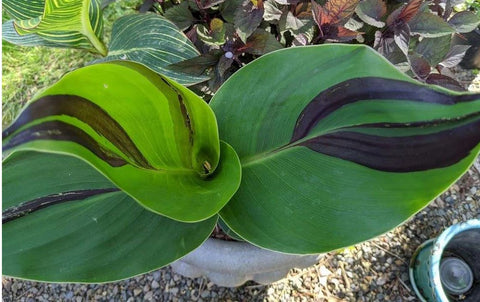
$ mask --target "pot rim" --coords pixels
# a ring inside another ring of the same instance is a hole
[[[435,296],[439,298],[440,301],[449,301],[448,297],[443,289],[440,276],[440,262],[445,248],[453,237],[462,232],[473,229],[480,229],[480,219],[472,219],[465,222],[457,224],[451,226],[441,233],[441,235],[435,240],[434,245],[432,249],[431,261],[431,265],[429,269],[433,280],[433,287]]]

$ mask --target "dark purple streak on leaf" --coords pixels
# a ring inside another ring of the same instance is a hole
[[[3,151],[8,150],[20,145],[37,140],[45,140],[68,141],[76,143],[82,146],[113,167],[118,167],[126,165],[127,163],[122,157],[105,149],[89,135],[81,129],[66,123],[58,121],[48,121],[30,127],[17,133],[15,133],[7,143],[3,145]]]
[[[474,121],[454,128],[429,134],[420,135],[387,137],[383,136],[366,134],[352,131],[341,131],[312,138],[299,144],[317,152],[350,161],[377,170],[391,172],[412,172],[447,167],[458,162],[467,156],[480,140],[480,112],[477,112],[477,116]]]
[[[19,117],[6,129],[1,133],[4,139],[25,125],[35,120],[49,116],[64,115],[74,117],[87,124],[99,134],[107,139],[132,161],[132,164],[149,169],[154,169],[141,153],[121,125],[99,106],[92,102],[82,97],[73,95],[47,95],[29,104],[27,108],[23,110]]]
[[[345,81],[324,90],[308,103],[299,115],[294,130],[290,143],[294,143],[306,137],[321,120],[343,106],[360,101],[369,100],[378,100],[385,99],[397,101],[411,101],[440,104],[445,105],[452,105],[461,102],[466,102],[475,100],[480,98],[480,95],[466,95],[458,96],[446,94],[421,85],[403,81],[373,77],[366,77],[362,78],[357,78]]]
[[[66,202],[73,201],[80,201],[93,196],[115,192],[121,190],[117,188],[106,188],[104,189],[100,189],[84,190],[63,192],[61,193],[49,195],[25,202],[17,206],[10,208],[5,209],[2,213],[2,224],[6,223],[42,209],[59,204]]]

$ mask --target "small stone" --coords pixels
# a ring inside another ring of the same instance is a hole
[[[142,289],[138,288],[136,288],[133,290],[134,296],[138,296],[141,292],[142,294]]]
[[[201,293],[201,297],[204,298],[206,298],[210,296],[210,291],[206,290],[205,290]]]
[[[211,290],[210,289],[215,285],[214,283],[210,281],[210,282],[207,283],[207,289]]]
[[[153,280],[151,284],[151,287],[154,289],[159,288],[159,283],[155,280]]]
[[[384,285],[385,283],[386,285],[387,279],[385,276],[381,276],[381,277],[377,279],[376,284],[380,286]]]
[[[73,298],[74,294],[72,291],[70,291],[65,294],[65,299],[70,300]]]
[[[174,287],[170,289],[170,290],[168,291],[174,295],[178,294],[179,290],[177,287]]]
[[[154,292],[150,291],[148,292],[144,295],[144,299],[147,300],[151,300],[153,297],[153,293]]]
[[[332,274],[333,273],[329,270],[323,265],[321,267],[320,265],[319,271],[319,275],[322,277],[328,276]]]
[[[320,277],[318,278],[320,285],[322,285],[323,287],[327,286],[327,282],[328,278],[326,277]]]

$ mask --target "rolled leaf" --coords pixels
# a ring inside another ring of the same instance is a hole
[[[67,74],[58,82],[40,94],[22,110],[19,116],[3,133],[3,151],[9,153],[18,150],[34,150],[70,154],[85,160],[101,172],[116,185],[148,209],[154,212],[180,221],[193,222],[203,220],[216,214],[228,201],[238,187],[240,179],[240,166],[235,152],[225,143],[220,144],[214,113],[205,102],[189,90],[139,64],[131,62],[111,62],[88,66]]]
[[[319,253],[351,245],[381,234],[398,225],[425,206],[464,173],[478,154],[480,147],[480,95],[455,93],[438,87],[420,84],[406,76],[374,51],[366,46],[340,45],[322,45],[282,50],[266,55],[239,70],[221,87],[210,103],[218,119],[220,137],[236,149],[242,164],[242,184],[234,197],[220,212],[222,219],[237,234],[251,243],[265,248],[288,253]]]
[[[3,38],[9,42],[25,46],[36,45],[59,47],[65,47],[84,48],[98,52],[104,56],[106,53],[106,49],[100,38],[103,28],[102,13],[99,0],[66,0],[26,1],[22,0],[18,1],[13,1],[9,0],[4,3],[7,12],[16,20],[7,22],[3,24]],[[40,7],[43,3],[43,8],[40,12]]]
[[[2,221],[3,225],[2,274],[14,277],[53,282],[104,282],[122,279],[150,271],[168,264],[196,248],[209,236],[217,220],[216,216],[195,224],[178,222],[155,214],[142,208],[131,198],[119,190],[96,170],[84,162],[76,158],[63,155],[34,152],[18,152],[9,157],[3,164],[3,194]]]
[[[167,68],[168,65],[196,57],[201,55],[189,39],[170,21],[156,14],[147,13],[128,15],[117,19],[113,25],[111,41],[109,48],[108,55],[104,58],[94,61],[101,62],[116,60],[128,60],[140,63],[161,74],[167,76],[181,84],[188,85],[192,85],[209,79],[208,77],[189,74]]]

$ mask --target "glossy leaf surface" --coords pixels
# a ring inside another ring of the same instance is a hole
[[[26,106],[17,119],[4,132],[3,150],[8,153],[17,150],[34,150],[69,154],[84,159],[100,171],[117,186],[126,192],[149,210],[177,220],[192,222],[202,220],[212,216],[222,208],[238,188],[240,177],[240,166],[235,152],[226,144],[219,142],[216,121],[213,112],[205,102],[189,90],[165,77],[161,76],[139,64],[131,62],[112,62],[88,66],[67,74],[58,82],[40,94]]]
[[[102,282],[118,280],[150,271],[166,265],[191,251],[201,244],[210,234],[217,220],[216,216],[198,223],[181,223],[147,211],[85,162],[71,156],[34,152],[18,152],[9,157],[3,164],[3,224],[2,273],[9,276],[37,280],[55,282]]]
[[[100,62],[116,60],[128,60],[140,63],[161,74],[169,77],[181,84],[190,85],[205,81],[209,77],[191,75],[166,68],[169,65],[196,57],[200,54],[188,38],[170,21],[156,14],[147,13],[145,14],[134,14],[125,16],[117,19],[113,25],[111,41],[108,54],[106,57],[95,62]]]
[[[23,0],[17,1],[6,0],[4,4],[6,11],[16,20],[6,22],[3,26],[3,38],[9,42],[25,46],[36,45],[59,47],[65,47],[84,48],[98,52],[104,56],[106,53],[106,49],[100,38],[102,33],[103,27],[102,13],[99,0],[62,0],[28,1]]]
[[[269,249],[290,253],[318,253],[340,248],[380,235],[401,223],[425,206],[464,173],[478,153],[480,137],[480,95],[459,94],[435,87],[419,84],[403,74],[375,52],[365,46],[341,45],[324,45],[281,50],[268,54],[241,69],[226,82],[212,99],[211,105],[218,119],[220,137],[232,145],[240,157],[243,169],[240,189],[220,213],[223,220],[234,232],[253,244]]]

